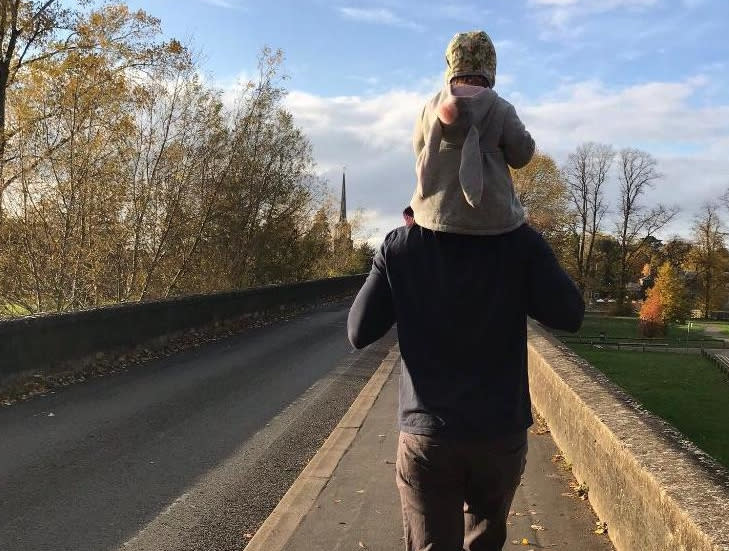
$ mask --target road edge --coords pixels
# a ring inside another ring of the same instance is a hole
[[[319,495],[331,478],[341,459],[348,450],[394,368],[400,356],[398,345],[395,344],[329,436],[246,546],[246,551],[279,551],[283,549],[315,502]]]

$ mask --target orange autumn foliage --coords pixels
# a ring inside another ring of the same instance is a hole
[[[664,320],[663,303],[659,288],[655,287],[647,291],[647,297],[640,310],[639,316],[640,320],[639,325],[641,334],[646,337],[651,337],[664,336],[666,331],[666,325]]]

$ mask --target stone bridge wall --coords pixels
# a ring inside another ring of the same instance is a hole
[[[106,351],[133,346],[174,333],[261,312],[315,303],[326,298],[355,294],[364,282],[364,274],[285,285],[277,285],[232,292],[190,296],[164,300],[125,304],[66,313],[32,316],[0,321],[0,381],[28,372],[41,372]]]
[[[596,369],[570,351],[536,324],[529,324],[529,364],[531,392],[535,408],[546,419],[555,441],[571,464],[575,477],[588,485],[590,502],[601,520],[608,523],[608,533],[618,551],[729,551],[729,473],[687,441],[672,427],[644,410]]]

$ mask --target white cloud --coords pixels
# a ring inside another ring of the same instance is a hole
[[[588,140],[606,141],[621,146],[639,143],[670,146],[680,149],[690,145],[692,149],[708,150],[716,139],[729,135],[729,105],[702,107],[693,107],[689,100],[707,84],[706,78],[699,76],[680,82],[660,82],[640,84],[618,90],[612,89],[597,81],[585,81],[566,85],[550,96],[521,108],[524,117],[537,131],[540,141],[545,142],[551,147],[556,147],[566,139],[570,144]]]
[[[716,198],[729,184],[729,105],[695,106],[690,100],[708,84],[704,77],[694,77],[683,81],[646,83],[618,89],[593,81],[568,83],[545,97],[533,99],[509,97],[542,149],[560,161],[581,142],[591,140],[613,144],[617,148],[631,146],[649,151],[657,157],[663,178],[652,194],[652,200],[681,205],[683,212],[664,234],[679,233],[687,235],[694,215],[704,201]],[[372,96],[325,97],[293,91],[286,101],[297,122],[311,139],[321,173],[336,187],[341,177],[341,166],[347,166],[348,196],[352,209],[366,208],[365,231],[374,242],[400,222],[400,211],[409,202],[414,186],[414,161],[411,146],[412,127],[419,110],[438,84],[440,78],[433,78],[429,87],[413,91],[395,90]]]
[[[413,21],[403,19],[390,10],[385,8],[367,8],[339,7],[338,10],[342,16],[349,19],[367,23],[386,25],[405,28],[420,31],[424,30],[423,26]]]
[[[221,100],[224,106],[231,111],[235,109],[242,90],[252,79],[253,75],[246,71],[242,71],[234,76],[220,79],[212,78],[203,74],[199,75],[202,80],[213,88],[221,91]]]
[[[529,0],[529,4],[535,8],[537,17],[550,27],[542,31],[540,38],[549,40],[558,37],[566,37],[571,38],[578,36],[584,32],[584,28],[575,21],[590,15],[610,12],[619,9],[638,11],[644,10],[657,4],[658,0]]]

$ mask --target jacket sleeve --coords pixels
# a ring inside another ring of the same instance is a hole
[[[541,236],[535,233],[535,239],[530,254],[528,280],[528,313],[530,317],[551,328],[572,332],[578,331],[582,324],[585,308],[585,304],[581,293],[569,276],[559,264],[551,248]]]
[[[363,286],[358,293],[349,312],[347,324],[349,340],[355,348],[360,349],[374,342],[386,334],[395,322],[395,317],[390,288],[385,269],[384,243],[374,257],[372,268]]]
[[[501,143],[504,153],[506,162],[514,169],[518,169],[528,164],[534,154],[535,146],[535,142],[516,113],[515,108],[509,103],[504,119],[502,138]]]

